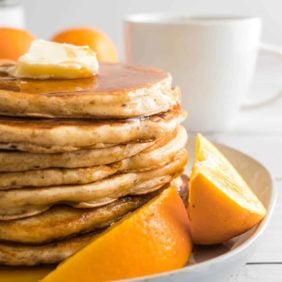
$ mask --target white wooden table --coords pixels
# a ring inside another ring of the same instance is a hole
[[[257,282],[282,282],[282,97],[274,105],[263,108],[257,112],[243,113],[234,125],[230,128],[228,132],[219,132],[210,134],[210,137],[219,142],[233,147],[252,156],[265,165],[273,174],[278,192],[278,201],[274,213],[264,237],[264,241],[253,257],[249,261],[242,269],[240,273],[232,276],[228,282],[248,282],[252,281]],[[266,90],[270,95],[282,88],[282,66],[278,67],[274,65],[267,65],[261,61],[259,67],[260,71],[255,80],[255,86],[252,90],[252,97],[266,96]]]

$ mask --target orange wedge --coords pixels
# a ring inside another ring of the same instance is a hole
[[[189,212],[191,233],[193,242],[197,244],[201,244],[205,245],[221,243],[247,231],[261,221],[265,215],[266,211],[263,205],[248,185],[232,165],[215,146],[202,136],[198,134],[196,142],[196,161],[193,167],[189,187]]]
[[[80,282],[110,281],[147,275],[180,268],[186,264],[191,253],[192,246],[189,234],[189,224],[187,212],[175,188],[171,187],[164,191],[158,196],[136,211],[129,215],[95,238],[90,244],[73,256],[58,266],[58,268],[49,274],[42,282],[59,282],[57,281]]]

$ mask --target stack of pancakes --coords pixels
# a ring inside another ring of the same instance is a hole
[[[135,67],[116,64],[101,64],[99,75],[88,79],[56,80],[31,80],[17,79],[8,75],[8,70],[12,63],[2,63],[0,67],[0,241],[0,264],[13,265],[32,265],[46,263],[57,263],[71,255],[87,244],[94,236],[130,212],[143,205],[173,181],[180,186],[184,183],[178,178],[182,173],[187,160],[187,154],[185,147],[187,136],[185,129],[178,124],[186,117],[179,103],[179,89],[171,87],[171,76],[162,70],[140,67]]]

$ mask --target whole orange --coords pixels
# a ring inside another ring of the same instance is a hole
[[[60,43],[67,43],[76,45],[80,46],[83,45],[87,45],[91,48],[97,53],[97,57],[99,61],[110,62],[114,63],[118,61],[118,56],[117,51],[113,43],[109,37],[104,33],[100,31],[93,28],[85,28],[71,28],[58,33],[52,37],[52,41]]]
[[[0,27],[0,58],[3,59],[7,59],[16,60],[27,51],[30,45],[32,40],[34,40],[34,36],[27,31],[22,29],[13,28],[5,27]]]

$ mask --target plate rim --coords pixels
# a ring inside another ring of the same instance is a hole
[[[270,181],[270,197],[268,206],[267,210],[267,214],[258,226],[252,236],[242,243],[242,244],[230,251],[212,258],[205,261],[190,265],[187,265],[179,269],[159,273],[150,275],[120,280],[126,282],[134,282],[146,280],[146,281],[150,281],[150,279],[162,278],[168,276],[187,271],[187,270],[196,271],[203,267],[207,267],[215,264],[220,263],[233,257],[242,252],[249,247],[262,236],[272,216],[277,200],[277,190],[272,172],[263,164],[250,155],[232,147],[224,144],[223,143],[213,142],[217,147],[223,147],[228,150],[230,150],[239,154],[243,155],[251,160],[261,167],[268,174]]]

